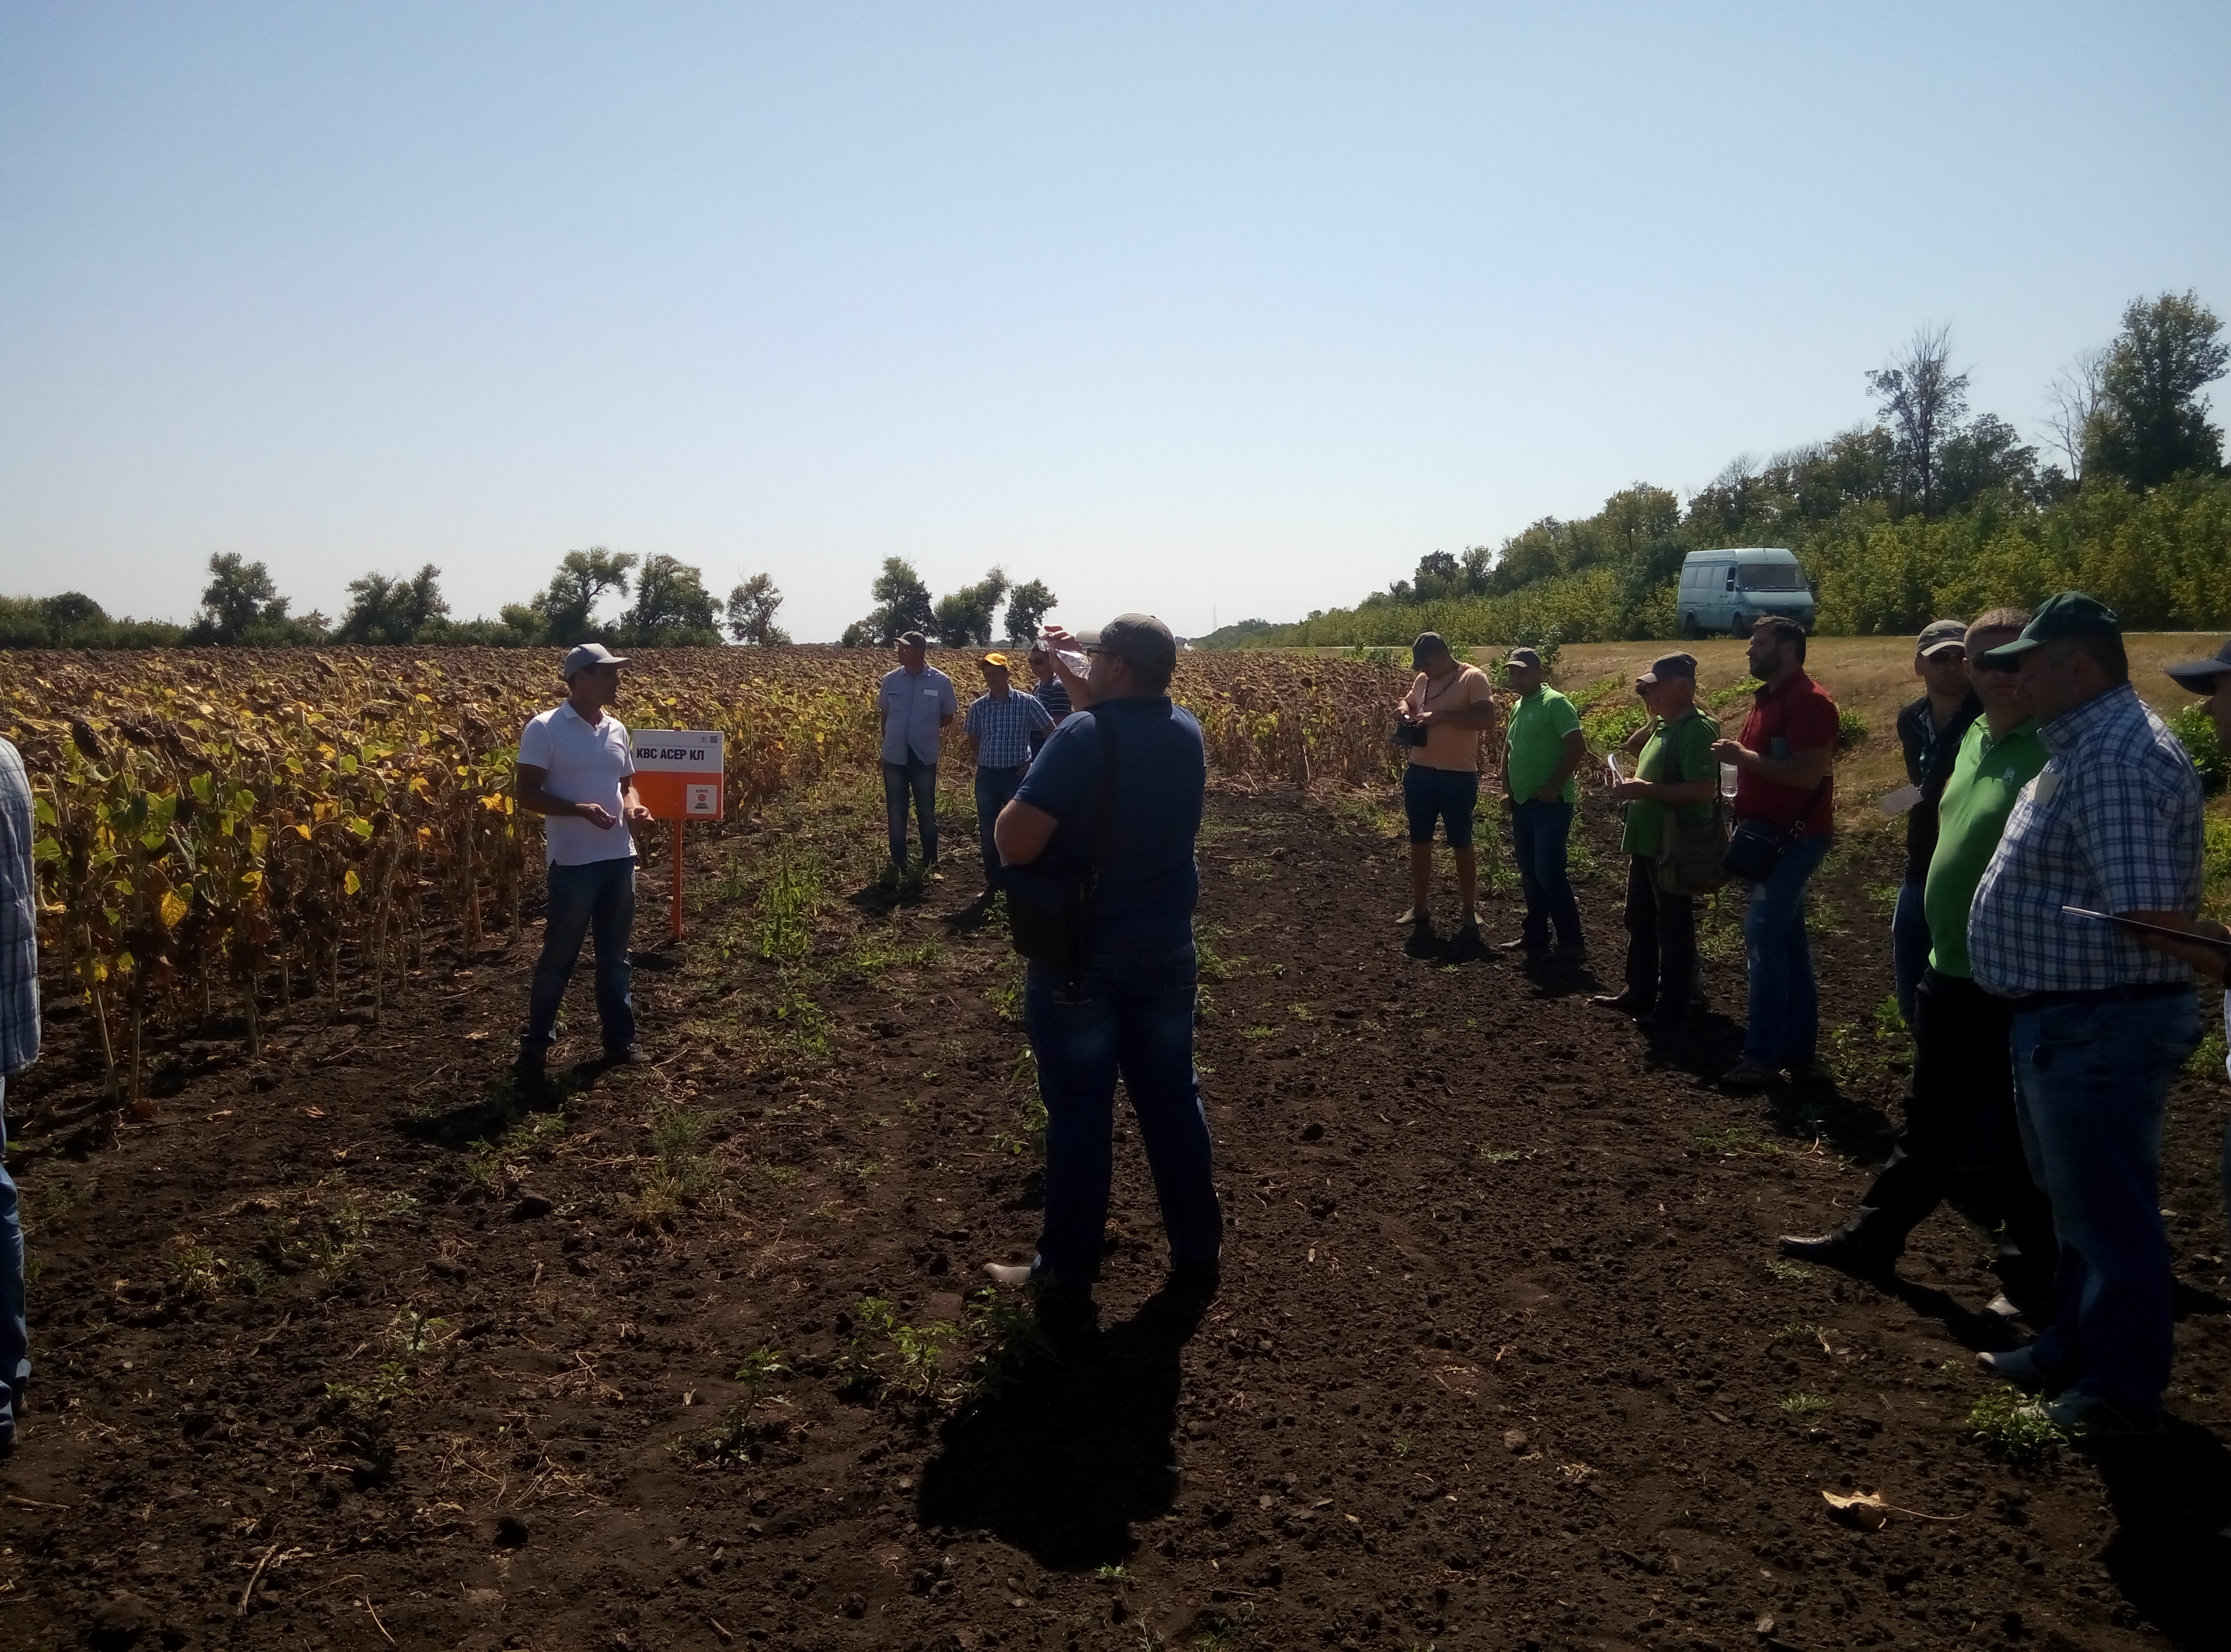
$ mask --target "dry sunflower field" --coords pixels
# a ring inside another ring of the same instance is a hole
[[[22,749],[35,785],[43,955],[53,987],[85,997],[114,1096],[141,1109],[149,1040],[223,1018],[251,1055],[259,1050],[265,1012],[306,993],[371,993],[374,1019],[424,957],[430,924],[456,923],[469,947],[492,928],[520,931],[523,877],[538,858],[540,823],[518,813],[509,795],[520,728],[559,696],[555,651],[456,650],[23,652],[0,696],[0,729]],[[727,736],[730,817],[749,820],[772,799],[837,765],[872,765],[877,743],[872,685],[889,661],[856,650],[656,650],[630,669],[618,715],[632,728],[718,729]],[[1387,729],[1403,676],[1381,664],[1264,655],[1192,656],[1185,659],[1174,692],[1201,717],[1213,762],[1226,774],[1361,782],[1389,770]],[[966,702],[978,677],[970,654],[940,655]],[[947,755],[966,761],[957,722]]]

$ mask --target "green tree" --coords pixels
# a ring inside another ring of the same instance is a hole
[[[529,605],[540,617],[544,640],[555,644],[570,645],[591,638],[594,608],[607,590],[624,598],[629,591],[629,572],[639,560],[634,554],[615,554],[600,546],[566,553],[545,591]]]
[[[449,606],[438,589],[439,568],[429,561],[411,579],[391,578],[373,571],[349,583],[350,604],[335,633],[342,642],[398,645],[431,639],[426,633],[439,629],[449,615]]]
[[[870,589],[876,606],[857,625],[860,641],[889,647],[909,629],[928,632],[934,625],[934,605],[929,590],[910,562],[901,557],[887,557]]]
[[[784,599],[767,573],[755,574],[734,587],[726,604],[726,619],[728,633],[736,643],[766,646],[789,644],[789,634],[773,622]]]
[[[266,564],[248,561],[237,554],[212,554],[207,567],[211,578],[202,594],[202,607],[184,638],[189,644],[229,645],[281,645],[323,641],[327,630],[323,616],[314,612],[298,619],[288,615],[289,599],[280,595]]]
[[[2131,301],[2100,373],[2099,405],[2087,428],[2086,467],[2118,476],[2133,487],[2151,487],[2184,472],[2211,473],[2222,468],[2222,438],[2208,420],[2205,386],[2223,375],[2231,360],[2218,318],[2190,293],[2162,295],[2152,301]]]
[[[1006,632],[1009,640],[1023,644],[1035,639],[1043,625],[1045,614],[1057,604],[1057,595],[1042,581],[1035,579],[1014,586],[1007,594]]]
[[[989,644],[993,628],[994,615],[1010,585],[1004,573],[995,567],[977,584],[961,588],[939,599],[933,609],[931,634],[943,645],[950,647],[981,646]]]
[[[636,603],[623,614],[618,632],[624,644],[633,646],[708,646],[721,643],[715,599],[704,586],[701,570],[670,555],[653,554],[643,560],[637,582]]]

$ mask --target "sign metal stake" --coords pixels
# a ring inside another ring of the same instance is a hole
[[[635,731],[632,740],[637,794],[654,817],[669,824],[669,927],[671,938],[678,942],[683,935],[684,824],[688,819],[720,820],[724,813],[725,741],[719,731],[646,729]]]

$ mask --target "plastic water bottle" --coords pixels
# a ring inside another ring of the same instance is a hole
[[[1736,794],[1738,772],[1737,768],[1732,764],[1723,763],[1719,766],[1719,789],[1723,797],[1732,800]]]

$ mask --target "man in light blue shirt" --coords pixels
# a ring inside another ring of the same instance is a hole
[[[0,738],[0,1150],[5,1150],[4,1097],[8,1079],[29,1068],[39,1055],[41,1041],[36,928],[38,901],[33,852],[34,804],[24,766],[13,743]],[[17,1418],[29,1377],[24,1252],[16,1185],[0,1162],[0,1456],[14,1446]]]
[[[941,731],[958,714],[957,695],[948,676],[926,664],[927,640],[921,632],[909,631],[898,640],[900,667],[883,677],[877,690],[890,858],[893,868],[902,874],[906,862],[909,795],[912,797],[926,866],[934,865],[938,855],[934,788]]]

